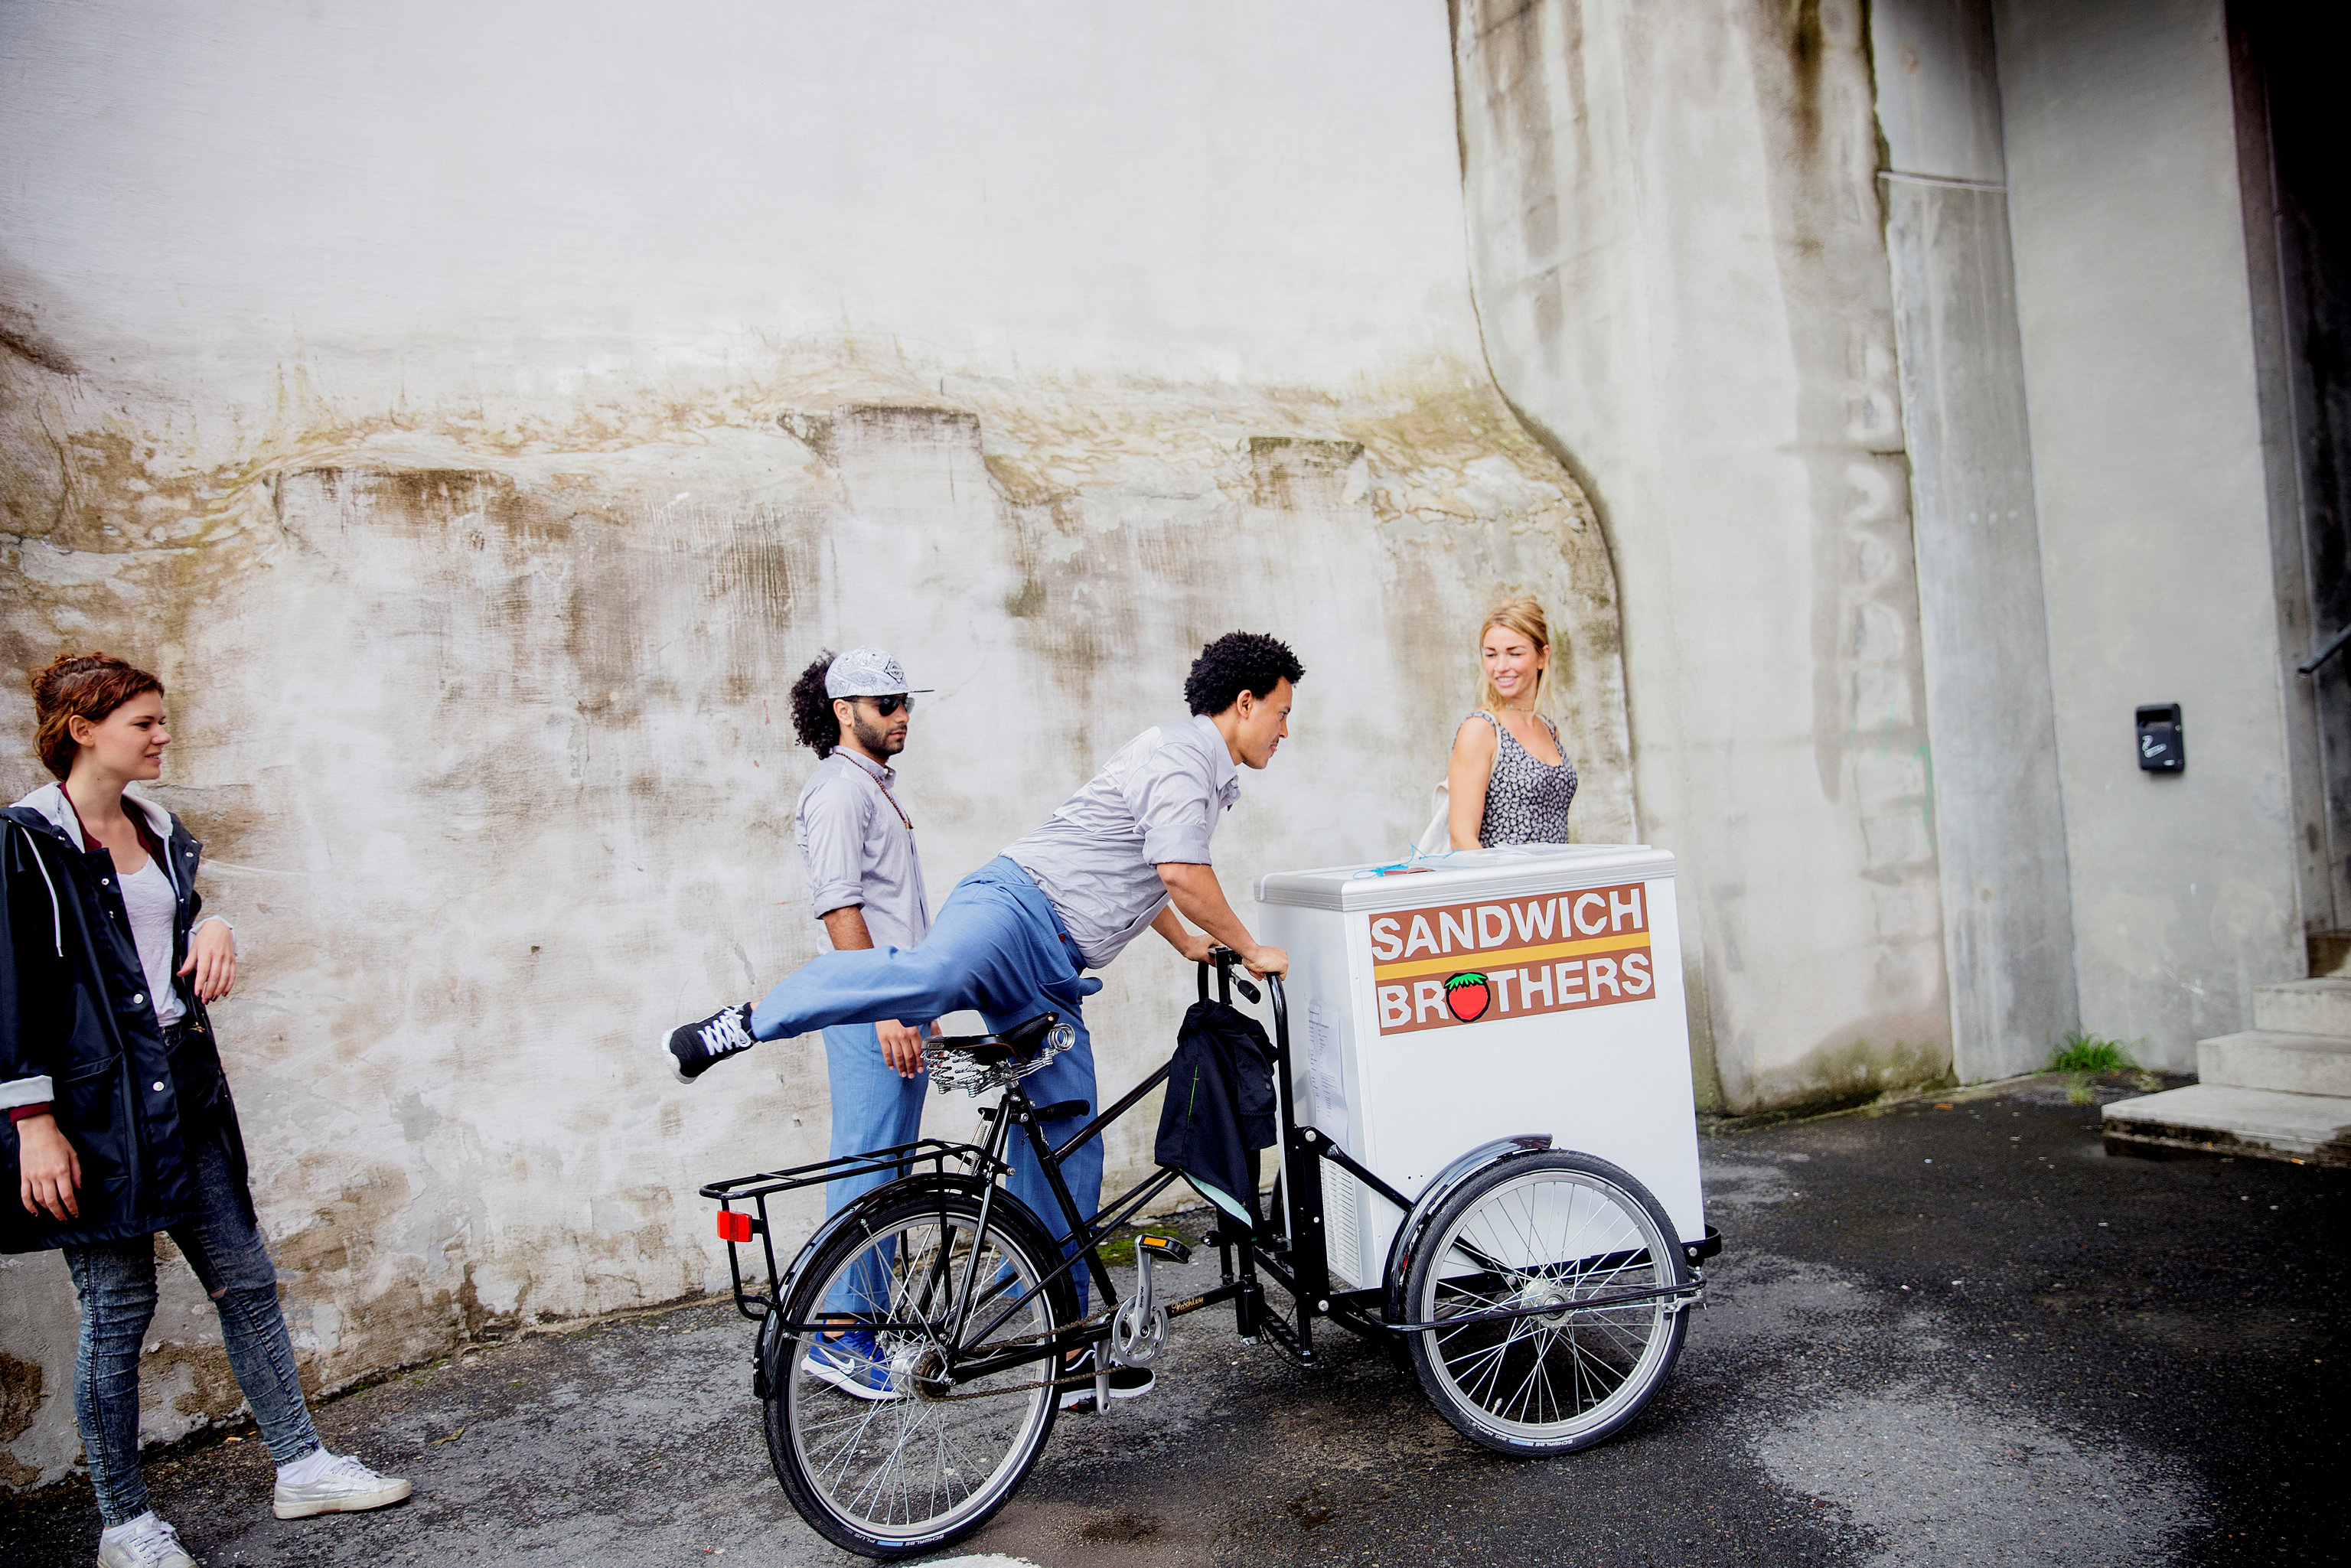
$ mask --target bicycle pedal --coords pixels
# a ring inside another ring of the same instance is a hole
[[[1190,1248],[1173,1237],[1145,1234],[1136,1237],[1135,1245],[1138,1253],[1148,1253],[1179,1265],[1188,1264],[1191,1258]]]

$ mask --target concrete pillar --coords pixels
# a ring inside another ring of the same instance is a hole
[[[1790,9],[1719,3],[1657,7],[1595,0],[1462,0],[1454,37],[1473,282],[1488,358],[1502,391],[1573,468],[1601,511],[1620,584],[1638,802],[1645,834],[1679,854],[1693,1034],[1711,1053],[1723,1106],[1742,1112],[1855,1094],[1948,1074],[1951,1057],[1917,602],[1877,172],[1874,96],[1860,6],[1846,0]]]
[[[1990,0],[1880,0],[1871,10],[1872,50],[1886,165],[1881,172],[1910,478],[1947,963],[1950,977],[1954,1070],[1962,1082],[1997,1078],[2043,1066],[2054,1041],[2078,1022],[2070,899],[2022,349],[2018,332]]]

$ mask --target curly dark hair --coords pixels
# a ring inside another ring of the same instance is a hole
[[[1231,707],[1244,690],[1258,698],[1267,697],[1284,678],[1295,685],[1302,680],[1303,668],[1289,645],[1269,635],[1234,631],[1207,644],[1190,668],[1184,693],[1192,715],[1215,715]]]
[[[836,655],[831,651],[821,652],[796,679],[789,692],[794,729],[799,740],[822,758],[829,757],[841,740],[840,726],[825,687],[826,674]]]

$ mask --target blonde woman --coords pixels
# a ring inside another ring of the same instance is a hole
[[[1453,745],[1447,777],[1451,846],[1457,850],[1519,843],[1569,842],[1568,815],[1579,779],[1573,763],[1565,758],[1557,727],[1543,711],[1550,695],[1552,649],[1548,622],[1539,601],[1521,595],[1499,603],[1486,617],[1479,635],[1480,705],[1459,727]]]

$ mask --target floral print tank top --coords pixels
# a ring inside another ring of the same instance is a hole
[[[1541,720],[1562,755],[1558,766],[1547,765],[1526,750],[1493,716],[1479,710],[1469,717],[1483,720],[1496,729],[1499,744],[1489,782],[1478,841],[1484,847],[1518,843],[1568,843],[1568,811],[1579,784],[1573,760],[1567,758],[1555,725],[1547,718]]]

